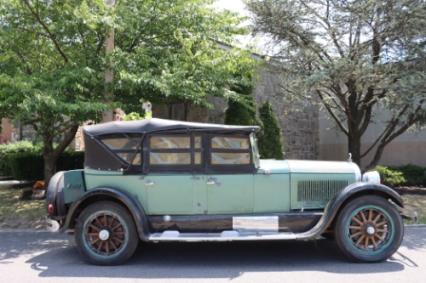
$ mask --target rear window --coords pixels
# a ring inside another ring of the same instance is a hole
[[[106,146],[120,158],[128,164],[139,166],[141,165],[141,136],[136,136],[120,135],[118,136],[109,136],[101,138],[102,143]]]
[[[134,150],[138,148],[140,144],[140,138],[129,138],[121,137],[119,138],[106,138],[102,139],[102,142],[106,145],[112,150]]]

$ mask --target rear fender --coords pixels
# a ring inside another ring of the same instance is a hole
[[[99,187],[86,192],[83,196],[72,204],[69,210],[64,224],[60,231],[64,231],[73,228],[77,217],[83,209],[92,203],[101,200],[109,200],[114,201],[124,206],[130,213],[135,223],[139,236],[141,240],[147,240],[149,233],[148,220],[144,210],[140,203],[134,197],[123,191],[118,189],[106,187]]]

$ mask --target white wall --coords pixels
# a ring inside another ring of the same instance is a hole
[[[426,166],[426,129],[420,130],[410,130],[393,140],[386,148],[381,159],[380,164],[385,165],[398,165],[413,164]],[[348,156],[347,141],[346,137],[337,127],[334,121],[329,118],[328,114],[323,110],[320,115],[319,122],[320,132],[320,141],[319,158],[326,160],[346,160]],[[383,130],[384,126],[386,125],[384,121],[389,117],[389,113],[382,109],[374,111],[374,117],[375,123],[370,125],[363,137],[363,149],[367,148]],[[363,164],[367,163],[371,156],[371,154],[365,158]]]

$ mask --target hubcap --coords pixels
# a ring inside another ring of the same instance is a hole
[[[110,234],[108,230],[104,229],[99,232],[99,236],[100,240],[105,241],[109,239]]]
[[[372,226],[368,226],[366,230],[366,233],[371,236],[372,235],[376,234],[375,233],[375,228]]]
[[[359,249],[374,251],[379,249],[383,246],[387,244],[391,231],[389,220],[387,215],[380,209],[373,207],[368,207],[355,212],[352,216],[349,223],[349,236],[353,245]]]
[[[85,237],[84,237],[86,245],[95,253],[109,256],[117,253],[123,248],[128,240],[126,225],[123,225],[121,217],[120,217],[114,213],[107,211],[103,212],[100,212],[94,215],[85,222]]]

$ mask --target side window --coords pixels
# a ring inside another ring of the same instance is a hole
[[[210,161],[211,165],[251,165],[251,153],[249,137],[241,136],[215,136],[211,138],[211,146]]]
[[[202,163],[201,147],[202,148],[201,136],[197,135],[154,135],[149,138],[149,146],[148,161],[151,166],[168,166],[169,168],[173,166],[184,166],[201,165]]]
[[[141,137],[137,136],[116,135],[114,136],[110,136],[102,137],[101,140],[107,147],[123,160],[127,163],[137,166],[141,166]]]

